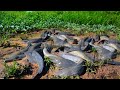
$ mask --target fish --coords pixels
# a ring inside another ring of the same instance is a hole
[[[84,62],[81,62],[77,64],[74,66],[73,66],[59,70],[57,72],[56,71],[54,75],[57,76],[67,76],[80,75],[84,72],[85,69]]]
[[[4,59],[5,62],[10,62],[14,60],[19,60],[25,57],[24,53],[27,51],[28,51],[29,47],[30,49],[31,43],[28,43],[28,46],[22,50],[18,52],[16,52],[9,56],[11,57]]]
[[[87,61],[93,62],[93,60],[88,57],[85,53],[80,50],[78,51],[74,51],[68,52],[71,54],[79,57]]]
[[[69,46],[67,43],[68,43],[66,39],[64,40],[63,40],[59,38],[55,35],[54,35],[49,36],[53,39],[54,43],[54,45],[59,46],[64,46],[64,45],[67,46],[68,45]],[[66,44],[66,45],[65,45],[65,44]]]
[[[4,59],[5,62],[10,62],[14,60],[20,60],[25,57],[25,54],[24,53],[28,51],[31,51],[35,49],[37,50],[37,49],[41,44],[41,42],[37,43],[33,45],[32,46],[31,42],[28,42],[28,46],[22,50],[18,52],[16,52],[9,56],[11,57]]]
[[[57,38],[64,40],[66,39],[68,41],[68,43],[71,43],[74,42],[75,39],[71,37],[69,37],[68,35],[57,35],[57,36],[60,36]],[[61,38],[60,38],[61,37]]]
[[[102,47],[110,51],[111,52],[115,52],[117,50],[115,48],[111,47],[112,46],[105,44],[107,45],[102,45]]]
[[[96,35],[94,38],[95,42],[98,42],[100,39],[100,35]]]
[[[111,60],[113,61],[109,61],[105,62],[108,64],[115,65],[120,65],[120,62],[115,61]]]
[[[107,45],[114,48],[115,49],[119,52],[120,52],[120,45],[119,44],[109,43]]]
[[[116,57],[116,53],[110,51],[100,46],[97,46],[90,43],[97,51],[99,55],[98,58],[98,59],[103,60],[112,59]]]
[[[87,51],[91,49],[91,45],[88,44],[92,41],[94,43],[93,41],[95,41],[91,38],[87,37],[82,39],[78,42],[78,44],[79,46],[82,51]]]
[[[51,60],[57,67],[62,68],[70,67],[71,66],[76,65],[76,63],[67,59],[60,57],[56,55],[52,54],[47,51],[47,48],[44,47],[43,51],[44,55],[45,56],[50,58]]]
[[[101,35],[100,38],[100,40],[110,40],[108,36],[104,35]]]
[[[37,72],[35,76],[33,78],[38,74],[42,73],[44,66],[44,62],[42,57],[39,53],[34,50],[32,51],[25,52],[25,54],[28,59],[30,63],[34,63],[38,64],[39,67]]]
[[[40,37],[44,40],[45,40],[49,39],[51,34],[53,33],[49,31],[44,31],[41,35]]]
[[[82,62],[83,60],[83,59],[79,57],[68,53],[62,52],[60,50],[59,55],[60,57],[70,60],[76,63]]]
[[[64,41],[64,40],[68,38],[64,35],[56,35],[56,37]]]

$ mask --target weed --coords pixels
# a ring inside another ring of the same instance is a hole
[[[117,34],[117,39],[120,40],[120,33]]]
[[[6,65],[8,64],[4,62],[5,70],[5,77],[6,79],[12,77],[18,78],[17,77],[19,78],[22,77],[23,73],[27,71],[25,70],[29,70],[27,69],[30,67],[21,65],[15,61],[14,60],[12,65]]]
[[[86,70],[86,72],[90,72],[94,73],[98,70],[96,69],[99,68],[105,64],[107,64],[108,61],[111,61],[111,59],[107,59],[107,60],[96,61],[92,63],[93,62],[87,61],[85,62]]]
[[[93,46],[91,50],[93,52],[97,52],[97,51]]]
[[[55,65],[54,64],[49,57],[45,57],[45,60],[44,58],[46,66],[49,67],[51,68],[49,69],[55,69]]]
[[[82,78],[78,75],[74,76],[74,75],[70,76],[53,76],[49,79],[80,79]]]
[[[88,72],[95,73],[97,69],[98,68],[104,65],[104,61],[98,61],[91,63],[93,62],[87,61],[85,62],[86,72]]]
[[[52,63],[49,57],[45,57],[44,61],[45,61],[47,66],[52,64]]]
[[[17,62],[14,61],[13,63],[14,64],[9,66],[5,63],[4,62],[5,70],[6,74],[5,72],[7,78],[12,76],[16,76],[15,75],[19,67]]]

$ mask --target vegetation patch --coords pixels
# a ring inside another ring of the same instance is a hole
[[[15,61],[14,61],[12,65],[8,65],[7,63],[4,63],[5,69],[5,77],[3,78],[7,78],[5,79],[15,77],[16,78],[20,78],[24,75],[25,75],[26,72],[28,75],[28,71],[30,71],[30,66],[25,66],[27,65],[24,66],[20,64]]]
[[[55,67],[55,66],[49,57],[45,57],[44,62],[45,60],[45,65],[51,68],[52,69],[56,68]]]
[[[94,32],[99,34],[109,32],[107,31],[111,31],[115,33],[119,33],[120,31],[119,26],[120,28],[120,12],[118,11],[34,11],[30,12],[26,11],[0,11],[0,44],[2,43],[9,38],[10,38],[10,36],[15,34],[18,33],[26,33],[30,31],[41,29],[56,28],[61,29],[65,29],[72,30],[72,32],[90,32]]]
[[[75,76],[53,76],[49,79],[81,79],[81,77],[77,75]]]

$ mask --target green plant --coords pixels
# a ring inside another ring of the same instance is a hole
[[[120,40],[120,33],[117,34],[117,39]]]
[[[30,70],[29,66],[24,65],[26,66],[24,66],[20,64],[15,61],[14,60],[12,65],[6,65],[8,64],[4,62],[5,72],[5,78],[8,78],[13,77],[18,78],[22,77],[24,73],[28,71],[29,68]]]
[[[82,78],[78,75],[74,76],[73,75],[71,76],[53,76],[49,79],[80,79]]]
[[[98,70],[96,69],[99,68],[105,64],[107,64],[108,61],[113,61],[111,59],[107,59],[107,60],[96,61],[92,63],[93,62],[87,61],[85,61],[86,71],[86,72],[90,72],[94,73]]]
[[[5,74],[7,78],[13,76],[15,76],[16,73],[19,68],[19,67],[18,63],[14,61],[13,63],[14,64],[9,66],[5,63],[4,62],[5,70]]]
[[[115,33],[118,33],[120,30],[120,12],[116,11],[115,12],[111,11],[108,12],[108,11],[72,11],[36,11],[29,12],[25,11],[0,11],[0,42],[4,42],[5,41],[10,37],[12,33],[16,33],[18,32],[22,33],[26,33],[30,31],[32,31],[36,29],[43,29],[54,28],[65,29],[69,29],[73,31],[84,32],[95,32],[99,34],[101,33],[105,33],[111,31]]]
[[[93,52],[97,52],[97,51],[93,46],[91,50]]]
[[[90,72],[95,73],[98,67],[100,67],[104,65],[104,61],[98,61],[91,63],[93,62],[87,61],[85,63],[86,68],[86,72]]]
[[[45,57],[44,62],[45,60],[46,66],[54,65],[53,64],[50,59],[49,57]]]
[[[55,66],[49,57],[44,57],[44,59],[46,66],[50,67],[50,69],[55,69]]]

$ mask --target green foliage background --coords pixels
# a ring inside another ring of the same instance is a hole
[[[24,32],[33,30],[38,29],[55,28],[76,30],[79,31],[95,32],[102,31],[110,31],[108,30],[115,32],[115,33],[119,33],[120,31],[119,26],[120,28],[120,11],[31,11],[0,11],[0,38],[1,36],[2,40],[8,38],[11,33],[20,32]]]

